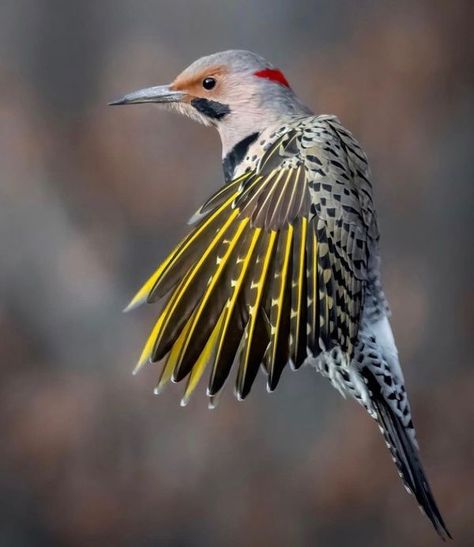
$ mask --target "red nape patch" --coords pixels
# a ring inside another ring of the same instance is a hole
[[[283,74],[280,70],[276,69],[264,69],[254,73],[255,76],[263,78],[268,79],[289,88],[290,86],[288,82]]]

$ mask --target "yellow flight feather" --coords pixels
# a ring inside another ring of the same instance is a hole
[[[306,252],[305,245],[307,234],[307,220],[304,216],[301,220],[300,235],[300,251],[298,259],[298,272],[296,292],[296,306],[294,310],[296,314],[295,325],[295,329],[293,338],[294,356],[296,356],[300,342],[299,337],[301,330],[301,310],[303,305],[307,305],[303,301],[304,294],[303,293],[303,279],[306,274],[304,267],[305,265],[305,258]]]
[[[168,356],[167,362],[167,366],[169,365],[171,371],[173,372],[178,362],[181,350],[187,339],[192,323],[192,319],[193,315],[191,315],[182,330],[180,334],[174,343],[172,348]]]
[[[156,334],[155,345],[158,345],[162,334],[166,328],[179,302],[187,290],[190,284],[210,254],[221,240],[223,236],[238,214],[238,210],[233,211],[216,236],[205,250],[202,255],[185,277],[180,285],[162,312],[163,321],[160,324]]]
[[[192,325],[188,334],[180,350],[180,357],[184,355],[189,345],[202,314],[205,309],[210,297],[212,296],[214,289],[220,278],[224,269],[242,234],[250,219],[244,218],[239,224],[235,234],[233,235],[223,256],[220,261],[218,266],[209,283],[196,311],[191,317]]]
[[[261,272],[255,287],[256,294],[253,303],[250,307],[249,312],[250,317],[245,332],[246,335],[244,348],[242,352],[242,358],[239,372],[239,376],[244,377],[246,373],[256,322],[263,295],[265,280],[271,260],[274,246],[276,241],[278,232],[273,230],[270,233],[268,244],[263,260]]]
[[[127,312],[135,308],[144,302],[153,288],[162,276],[182,255],[223,211],[230,206],[238,193],[234,193],[199,226],[194,230],[174,249],[145,283],[136,294],[123,312]]]
[[[163,312],[160,315],[148,337],[144,347],[136,365],[133,371],[133,374],[136,374],[149,360],[151,356],[153,349],[155,341],[162,327],[165,316]],[[171,297],[167,305],[168,307],[175,300],[180,288],[184,283],[186,281],[186,277],[181,280],[181,281],[177,288]]]
[[[243,262],[239,276],[235,283],[232,295],[228,301],[225,308],[226,315],[215,358],[215,366],[218,364],[226,334],[232,314],[242,287],[245,276],[251,263],[252,256],[261,234],[262,230],[261,228],[255,228],[250,244]]]
[[[221,331],[225,314],[225,308],[221,314],[206,344],[197,361],[191,371],[183,397],[181,401],[181,406],[186,406],[192,393],[201,379],[203,373],[212,356],[217,340],[220,336]]]
[[[283,261],[279,275],[279,285],[276,304],[275,302],[276,310],[275,324],[273,324],[273,318],[270,319],[272,324],[270,341],[271,353],[270,359],[271,367],[270,372],[273,369],[278,345],[278,340],[280,333],[280,329],[281,317],[283,309],[283,301],[285,294],[292,245],[293,233],[294,230],[292,225],[289,225],[284,246],[284,252]],[[274,306],[272,304],[271,313],[271,317],[273,314]]]

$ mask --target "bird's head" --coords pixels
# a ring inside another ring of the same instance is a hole
[[[155,103],[167,106],[207,126],[215,126],[221,137],[223,148],[223,157],[237,143],[249,135],[281,122],[285,117],[311,113],[308,109],[299,101],[282,72],[274,67],[263,58],[249,51],[237,50],[230,50],[203,57],[195,61],[174,79],[171,84],[154,86],[133,92],[109,104],[116,105],[125,105],[143,103]]]

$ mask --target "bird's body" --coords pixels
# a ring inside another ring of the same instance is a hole
[[[422,469],[402,373],[390,325],[388,306],[380,284],[379,236],[372,195],[371,177],[365,152],[335,116],[316,116],[295,97],[282,73],[251,52],[230,51],[199,59],[170,85],[128,95],[117,104],[140,102],[169,102],[175,109],[219,130],[223,146],[223,165],[226,182],[191,218],[193,228],[136,295],[130,306],[163,299],[163,307],[138,363],[137,369],[147,362],[165,359],[157,391],[170,379],[178,381],[189,378],[182,403],[186,402],[206,369],[210,370],[208,392],[212,407],[233,366],[237,371],[235,392],[240,399],[245,398],[260,367],[266,372],[268,390],[274,391],[285,366],[313,365],[343,395],[357,400],[379,424],[403,480],[442,537],[449,536]]]

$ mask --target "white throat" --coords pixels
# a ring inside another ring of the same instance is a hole
[[[254,95],[251,100],[239,102],[231,106],[231,110],[230,114],[216,124],[221,140],[222,146],[222,157],[224,158],[234,147],[237,144],[250,135],[257,132],[260,133],[270,127],[281,126],[289,119],[304,115],[311,115],[312,111],[301,103],[292,92],[287,94],[280,94],[275,97],[265,97],[265,100],[258,100]]]

